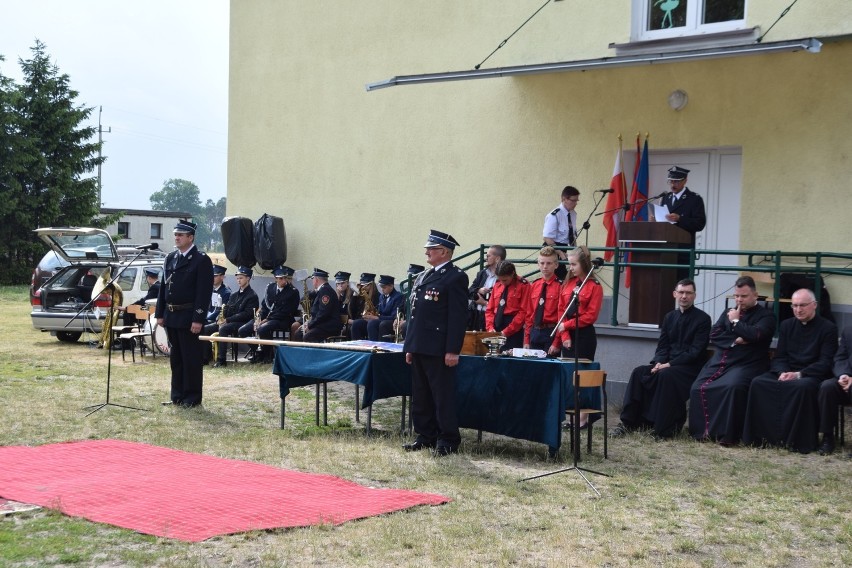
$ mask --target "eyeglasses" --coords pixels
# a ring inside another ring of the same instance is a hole
[[[791,304],[792,309],[801,309],[806,307],[814,303],[814,301],[809,302],[800,304]]]

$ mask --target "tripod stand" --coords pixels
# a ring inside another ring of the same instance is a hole
[[[105,402],[98,404],[85,407],[82,410],[90,410],[85,416],[87,417],[107,406],[113,406],[142,411],[147,411],[147,409],[118,404],[110,402],[111,370],[111,362],[113,351],[112,330],[107,328],[112,318],[107,317],[104,322],[103,334],[109,334],[108,359],[106,391],[106,395]],[[152,245],[151,247],[143,247],[135,257],[129,262],[120,268],[115,275],[105,284],[103,289],[110,289],[110,302],[111,310],[115,311],[115,288],[117,280],[130,264],[137,259],[150,248],[157,248]],[[70,320],[72,321],[95,302],[97,295],[93,289],[92,299]]]
[[[522,479],[519,481],[526,481],[569,471],[576,471],[593,491],[600,497],[600,493],[584,473],[588,473],[607,477],[611,475],[578,466],[580,460],[581,432],[578,419],[580,406],[579,401],[580,380],[579,369],[579,353],[578,346],[574,345],[574,352],[573,385],[574,421],[571,433],[573,450],[572,454],[573,466]],[[572,298],[556,325],[552,334],[555,334],[561,322],[565,320],[573,306],[574,309],[573,317],[575,322],[575,329],[579,331],[579,294],[593,273],[593,268],[586,276],[580,285],[574,290]],[[598,266],[597,262],[603,262],[597,258],[592,266]]]

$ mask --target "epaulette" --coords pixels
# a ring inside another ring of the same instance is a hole
[[[519,277],[519,281],[524,284],[529,284],[528,280],[525,278],[521,277],[520,279]]]
[[[554,215],[556,215],[558,213],[559,209],[559,207],[557,207],[549,214]]]

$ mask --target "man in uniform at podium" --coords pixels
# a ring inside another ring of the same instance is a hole
[[[706,224],[706,217],[704,203],[701,196],[693,192],[686,186],[689,170],[678,166],[674,166],[669,169],[667,178],[671,191],[662,198],[661,205],[666,206],[669,212],[666,216],[666,220],[689,233],[691,237],[690,245],[678,245],[679,248],[695,249],[696,233],[704,229]],[[689,253],[678,253],[678,265],[689,265]],[[679,280],[689,277],[688,268],[679,268],[677,278]]]

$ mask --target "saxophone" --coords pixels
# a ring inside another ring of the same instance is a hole
[[[311,317],[311,303],[310,299],[308,295],[307,284],[307,279],[302,281],[303,287],[303,292],[302,299],[300,300],[303,316],[303,322],[301,328],[303,333],[307,330],[307,326]]]
[[[362,317],[367,315],[374,316],[378,316],[378,310],[372,301],[371,284],[367,284],[363,285],[359,284],[359,294],[364,301],[364,307]]]
[[[255,331],[254,337],[257,338],[258,336],[258,330],[262,321],[261,316],[261,312],[260,308],[255,308],[254,313],[254,333]]]

